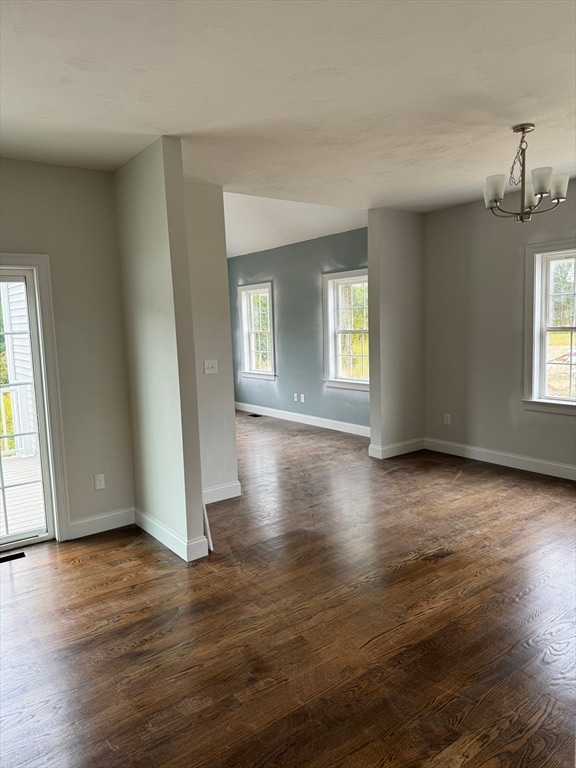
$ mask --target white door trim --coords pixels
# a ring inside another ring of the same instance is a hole
[[[58,541],[68,540],[70,533],[70,524],[68,490],[64,445],[64,437],[56,346],[56,340],[49,254],[29,254],[1,253],[0,258],[1,266],[32,269],[34,273],[38,305],[39,328],[43,354],[42,365],[44,376],[44,395],[46,406],[48,425],[48,439],[52,472],[52,485],[55,534]]]

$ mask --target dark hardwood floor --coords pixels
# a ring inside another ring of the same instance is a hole
[[[367,439],[276,420],[238,416],[242,498],[211,505],[209,511],[216,552],[188,566],[136,527],[58,545],[51,543],[28,548],[25,558],[0,564],[2,584],[2,698],[1,761],[2,768],[289,768],[376,768],[574,768],[574,537],[575,484],[426,451],[382,462],[367,458]]]

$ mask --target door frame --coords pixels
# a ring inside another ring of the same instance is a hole
[[[41,351],[42,386],[46,411],[48,448],[51,473],[51,487],[55,537],[58,542],[68,540],[70,536],[70,523],[68,489],[64,445],[64,435],[56,345],[56,339],[50,265],[50,258],[48,254],[34,254],[0,253],[0,265],[3,267],[32,270],[36,297],[38,326]]]

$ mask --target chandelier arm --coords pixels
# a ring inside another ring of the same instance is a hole
[[[544,199],[544,197],[541,193],[537,195],[538,199],[538,201],[535,206],[529,207],[527,208],[527,212],[532,213],[532,212],[536,212],[536,209],[540,206]]]
[[[560,200],[556,200],[551,207],[541,210],[537,210],[533,209],[529,212],[536,214],[541,213],[545,213],[554,210],[562,201]]]
[[[508,218],[518,215],[516,214],[506,212],[502,212],[500,208],[490,207],[490,212],[491,210],[492,214],[499,218]]]
[[[508,216],[516,216],[521,215],[521,212],[514,212],[508,211],[504,209],[500,206],[499,201],[491,201],[495,203],[495,208],[502,213],[507,215]],[[490,211],[491,209],[494,213],[494,207],[491,206]]]

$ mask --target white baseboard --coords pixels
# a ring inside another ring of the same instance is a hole
[[[152,518],[136,508],[134,522],[141,528],[156,539],[186,562],[189,562],[204,557],[208,555],[208,542],[206,536],[202,536],[188,541],[184,539],[158,521]]]
[[[420,450],[424,448],[424,438],[419,438],[383,446],[372,444],[369,445],[368,453],[370,457],[378,459],[386,459]]]
[[[425,438],[424,443],[424,448],[434,451],[464,457],[517,469],[539,473],[565,479],[576,480],[576,467],[566,464],[498,451],[462,444],[430,438]]]
[[[237,410],[276,418],[347,433],[365,437],[370,437],[370,427],[351,423],[338,421],[314,416],[249,404],[236,402],[235,406]]]
[[[75,539],[103,532],[135,523],[135,512],[133,508],[127,508],[96,516],[77,521],[70,521],[69,530],[69,539]]]
[[[202,493],[204,505],[236,497],[241,496],[241,486],[240,482],[236,481],[231,483],[219,485],[203,489]]]

